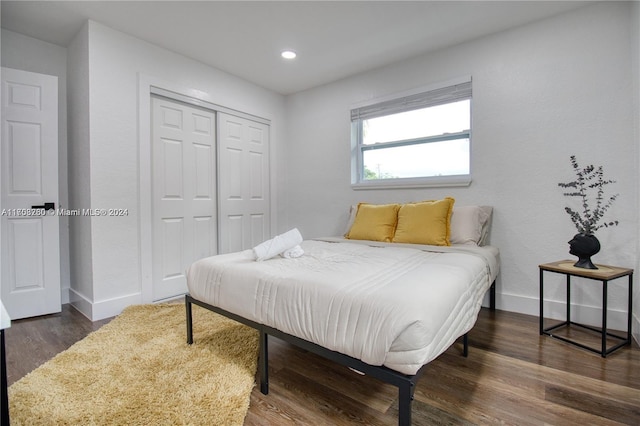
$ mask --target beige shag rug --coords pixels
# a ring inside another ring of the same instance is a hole
[[[257,366],[258,335],[255,330],[194,305],[194,345],[186,345],[185,308],[183,304],[136,305],[128,308],[119,316],[12,385],[9,390],[11,425],[242,425],[247,412]]]

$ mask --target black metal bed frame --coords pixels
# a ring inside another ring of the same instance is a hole
[[[373,377],[384,382],[399,387],[398,422],[398,426],[411,426],[411,407],[416,383],[425,369],[426,364],[421,367],[415,375],[407,375],[383,366],[373,366],[360,360],[332,350],[265,325],[257,323],[240,316],[198,300],[186,293],[185,298],[187,334],[187,344],[193,344],[193,332],[192,303],[258,330],[259,334],[259,362],[260,392],[267,396],[269,390],[268,367],[268,335],[274,336],[308,351]],[[495,280],[490,287],[490,309],[495,311]],[[468,332],[463,337],[463,356],[468,357]]]

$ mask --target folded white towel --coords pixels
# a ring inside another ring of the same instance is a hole
[[[280,255],[285,258],[290,259],[301,257],[304,253],[304,251],[300,245],[296,245],[296,246],[281,253]]]
[[[257,261],[264,261],[280,254],[287,250],[291,249],[300,244],[303,240],[301,235],[297,228],[293,229],[264,242],[253,248],[254,253]]]

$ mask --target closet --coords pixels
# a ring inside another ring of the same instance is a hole
[[[151,181],[152,283],[154,301],[171,298],[186,293],[186,269],[195,260],[217,254],[248,249],[270,237],[269,172],[269,125],[268,121],[198,101],[191,104],[188,98],[176,99],[155,94],[151,98]]]

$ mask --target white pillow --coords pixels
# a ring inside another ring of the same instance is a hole
[[[451,244],[484,245],[486,242],[490,220],[492,212],[492,207],[488,206],[454,206],[451,221],[451,229],[450,240]]]
[[[343,236],[346,236],[349,232],[353,224],[354,223],[358,208],[357,203],[356,205],[352,205],[350,206],[349,217],[347,223],[346,228],[343,233]]]
[[[483,246],[489,244],[489,234],[490,230],[493,207],[489,206],[479,206],[481,211],[480,214],[480,218],[482,222],[482,232],[480,240],[478,243],[479,246]]]

